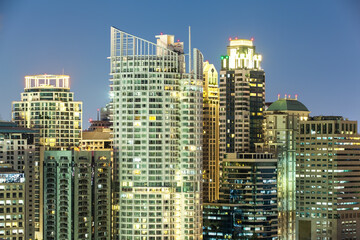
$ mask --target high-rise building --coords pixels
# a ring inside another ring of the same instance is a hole
[[[85,240],[91,239],[94,240],[111,240],[111,234],[111,163],[112,155],[111,151],[74,151],[74,188],[79,190],[74,192],[74,212],[75,214],[73,226],[74,230],[74,239]]]
[[[260,65],[262,57],[255,52],[255,47],[252,40],[238,39],[231,40],[227,50],[227,54],[221,57],[220,87],[220,190],[218,202],[204,205],[204,239],[249,239],[253,238],[268,239],[273,239],[277,237],[277,180],[276,170],[277,162],[276,156],[270,153],[256,153],[255,145],[264,142],[263,129],[263,113],[265,106],[265,74]],[[215,218],[221,221],[211,221]]]
[[[222,179],[220,191],[220,199],[218,202],[204,205],[204,239],[212,240],[219,239],[276,239],[277,235],[277,176],[276,167],[277,159],[273,154],[267,153],[238,153],[236,158],[225,159],[222,168]]]
[[[4,164],[3,161],[0,165],[0,239],[4,239],[25,240],[25,230],[26,226],[25,221],[26,221],[25,216],[25,180],[24,173],[20,173],[19,171],[12,169],[11,164]]]
[[[70,90],[69,76],[65,75],[44,75],[25,76],[25,87],[24,91],[21,95],[21,101],[14,101],[12,104],[12,119],[20,126],[40,130],[35,142],[52,149],[66,149],[78,145],[81,138],[82,122],[82,102],[78,101],[74,101],[74,95]]]
[[[45,178],[44,185],[44,220],[46,223],[44,226],[44,239],[71,239],[86,240],[90,239],[103,240],[110,240],[111,234],[111,151],[61,151],[44,151],[44,174]]]
[[[241,152],[249,152],[255,150],[254,144],[263,141],[263,113],[265,105],[265,73],[261,68],[262,55],[255,53],[255,47],[252,40],[238,39],[232,39],[227,49],[227,55],[221,57],[220,86],[220,159],[223,158],[223,154]]]
[[[202,54],[196,49],[188,55],[193,64],[189,64],[189,73],[185,71],[186,64],[183,43],[175,40],[175,36],[163,34],[156,36],[157,40],[156,44],[112,27],[111,32],[111,80],[112,114],[115,158],[120,164],[120,212],[118,229],[119,239],[202,239],[202,140],[203,128],[202,124],[203,95],[202,91],[203,87],[203,63]]]
[[[209,62],[204,62],[203,75],[204,73],[203,90],[203,128],[204,132],[203,139],[203,177],[204,181],[203,188],[203,198],[204,202],[212,202],[219,199],[219,178],[220,174],[219,169],[219,97],[218,78],[218,74],[213,64],[209,64]]]
[[[293,99],[285,97],[287,98],[280,99],[271,104],[265,112],[265,145],[263,145],[264,151],[274,153],[278,158],[277,172],[278,178],[277,186],[278,192],[278,227],[279,239],[286,240],[295,240],[296,238],[295,234],[296,226],[295,222],[296,210],[296,141],[299,131],[299,122],[308,118],[310,112],[297,98]]]
[[[35,177],[34,173],[35,163],[35,159],[34,155],[35,153],[34,136],[37,131],[17,126],[17,123],[0,121],[0,161],[10,165],[12,168],[20,173],[25,174],[25,178],[26,178],[24,191],[25,195],[23,197],[25,200],[25,216],[24,214],[25,239],[34,239],[35,233],[35,215],[37,214],[35,211],[35,206],[37,202],[35,198],[35,192],[39,190],[35,186]]]
[[[72,156],[71,151],[44,151],[44,174],[44,193],[43,191],[44,200],[44,240],[71,239],[72,235],[71,226],[72,226],[73,208],[71,198],[73,188],[71,179],[72,175]]]
[[[297,239],[301,240],[306,239],[314,240],[317,239],[360,239],[360,233],[360,136],[357,131],[357,122],[346,120],[341,117],[327,116],[319,116],[300,121],[299,134],[297,139],[296,180],[296,187],[297,215],[296,219],[297,227]]]
[[[107,114],[108,110],[104,111],[102,107],[102,113],[104,112],[107,113],[102,116],[99,121],[91,121],[91,125],[88,130],[83,131],[82,135],[81,146],[81,151],[109,151],[113,157],[112,138],[112,132],[110,128],[111,124],[110,120],[107,118]],[[116,223],[119,217],[119,180],[118,171],[119,163],[113,161],[115,160],[111,157],[111,212],[112,210],[111,218],[112,216],[111,225],[111,239],[116,239],[118,235],[116,227]]]
[[[36,190],[34,196],[36,200],[35,207],[35,239],[43,240],[43,229],[44,225],[43,216],[43,175],[43,159],[40,155],[40,146],[44,146],[43,150],[54,149],[66,149],[78,146],[81,138],[82,122],[82,102],[78,101],[74,101],[74,95],[70,90],[69,76],[65,75],[46,75],[25,76],[25,87],[24,91],[21,95],[21,101],[16,101],[12,102],[12,120],[22,127],[32,128],[39,131],[35,135],[35,144],[34,175]]]

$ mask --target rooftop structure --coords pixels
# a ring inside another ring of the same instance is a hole
[[[283,98],[278,100],[273,103],[268,107],[267,111],[309,111],[306,106],[297,100],[297,98],[293,99],[289,98]]]

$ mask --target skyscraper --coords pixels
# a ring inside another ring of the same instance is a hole
[[[12,120],[20,126],[37,130],[35,138],[34,180],[34,184],[37,189],[35,193],[35,239],[43,240],[43,194],[43,163],[43,159],[40,155],[40,146],[44,146],[44,150],[53,149],[67,149],[78,145],[81,138],[82,122],[82,102],[78,101],[74,101],[74,95],[70,90],[69,76],[65,75],[44,75],[25,76],[25,87],[24,91],[21,95],[21,101],[16,101],[12,102]]]
[[[296,210],[296,138],[298,137],[300,121],[308,118],[310,112],[303,104],[296,99],[286,98],[278,100],[271,104],[265,112],[266,119],[265,123],[265,144],[266,151],[276,154],[278,158],[277,172],[278,178],[278,194],[279,228],[279,239],[288,240],[295,240],[296,238],[295,234],[296,226],[295,222]]]
[[[301,240],[306,239],[314,240],[317,239],[356,239],[360,238],[360,148],[360,137],[358,130],[357,122],[347,120],[341,117],[333,116],[319,116],[300,121],[299,136],[297,140],[296,196],[297,206],[297,214],[296,218],[297,228],[297,239]]]
[[[254,144],[263,141],[263,127],[262,125],[265,102],[265,74],[261,67],[262,55],[255,53],[255,47],[252,40],[238,39],[232,39],[227,49],[227,55],[221,57],[220,87],[220,159],[223,159],[223,154],[230,153],[255,151]]]
[[[212,202],[219,199],[219,178],[220,174],[219,169],[219,97],[218,78],[218,74],[213,64],[209,64],[209,62],[204,62],[204,66],[203,70],[204,74],[203,88],[204,86],[203,97],[203,128],[204,132],[203,139],[203,175],[204,181],[203,190],[204,202]]]
[[[202,54],[196,49],[189,54],[193,64],[189,64],[190,72],[185,72],[186,64],[183,43],[175,40],[174,35],[158,34],[156,44],[111,27],[111,77],[112,114],[115,157],[120,164],[120,206],[119,239],[202,239],[202,136],[203,80],[202,71],[203,63]]]
[[[256,153],[256,144],[264,142],[263,129],[263,113],[265,106],[265,74],[260,65],[262,57],[255,52],[255,47],[252,40],[238,39],[230,39],[227,54],[221,57],[220,86],[220,168],[221,172],[219,202],[204,205],[204,239],[249,239],[253,238],[272,239],[277,237],[277,177],[276,173],[277,159],[272,153]]]

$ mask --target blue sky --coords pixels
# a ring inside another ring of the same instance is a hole
[[[103,106],[108,102],[109,78],[110,26],[114,26],[137,36],[153,41],[160,32],[173,34],[187,45],[187,35],[188,25],[192,26],[192,45],[203,52],[205,59],[219,68],[220,64],[220,55],[225,54],[229,37],[248,38],[254,37],[257,51],[263,55],[263,67],[266,73],[266,101],[273,101],[277,99],[277,94],[299,94],[299,100],[305,104],[314,115],[341,115],[353,120],[360,120],[360,78],[358,72],[360,68],[360,5],[357,0],[277,1],[260,0],[242,1],[120,1],[71,0],[55,1],[42,0],[23,1],[0,0],[0,115],[3,120],[11,120],[11,101],[20,100],[20,94],[24,88],[24,75],[43,74],[61,74],[63,70],[71,77],[71,87],[76,99],[84,102],[84,126],[89,118],[96,118],[96,109]]]

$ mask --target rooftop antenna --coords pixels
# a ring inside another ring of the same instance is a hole
[[[97,109],[97,121],[101,120],[98,118],[100,118],[99,114],[100,116],[99,111],[101,110]]]
[[[189,73],[191,73],[191,67],[192,69],[191,64],[191,26],[189,26]]]

